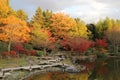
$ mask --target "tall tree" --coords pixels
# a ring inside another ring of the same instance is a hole
[[[112,29],[113,25],[113,24],[112,20],[107,17],[106,18],[104,21],[104,26],[106,29],[107,30]]]
[[[90,35],[89,33],[89,38],[93,40],[94,41],[97,39],[99,39],[99,37],[98,33],[96,29],[96,26],[93,24],[88,24],[86,25],[88,29],[91,33]]]
[[[31,37],[31,42],[34,47],[35,48],[39,49],[43,49],[44,50],[44,54],[46,54],[46,49],[50,46],[51,46],[52,41],[53,42],[51,37],[51,33],[49,33],[49,31],[44,30],[38,27],[34,27],[32,28]]]
[[[14,42],[18,42],[21,43],[26,42],[30,39],[29,36],[30,29],[28,28],[26,22],[22,21],[19,19],[13,16],[9,16],[9,17],[1,19],[2,25],[0,27],[0,40],[7,42],[8,42],[8,50],[9,52],[11,48],[11,44]]]
[[[107,27],[105,27],[104,22],[103,20],[99,20],[96,25],[96,29],[98,33],[98,38],[101,39],[103,38],[104,34],[104,33],[107,29]]]
[[[15,11],[9,6],[9,0],[0,0],[0,18],[4,18],[9,16],[10,15],[15,15]]]
[[[21,10],[16,11],[16,16],[20,19],[26,21],[28,20],[28,16],[27,15],[24,11],[20,9]]]
[[[116,27],[120,27],[120,20],[115,20],[114,23],[115,23],[114,26]]]
[[[70,17],[69,15],[65,15],[64,13],[56,13],[52,15],[51,22],[52,20],[51,29],[52,35],[58,39],[63,39],[65,37],[75,24],[75,20]]]
[[[38,7],[35,14],[30,22],[31,25],[35,27],[38,26],[39,27],[43,27],[44,20],[42,19],[44,19],[42,9],[39,7]]]
[[[46,10],[47,11],[43,11],[44,21],[43,28],[46,29],[50,29],[51,27],[50,28],[51,24],[51,20],[50,20],[52,16],[52,11]]]
[[[88,38],[88,36],[90,33],[87,28],[83,21],[82,22],[79,18],[75,18],[76,25],[72,28],[71,33],[70,31],[71,36],[81,37],[84,38]]]
[[[112,51],[112,48],[114,53],[118,53],[118,52],[120,48],[120,36],[119,38],[120,34],[120,27],[113,27],[112,29],[107,31],[106,34],[107,37],[111,45],[111,49]]]
[[[0,17],[6,17],[9,10],[8,0],[0,0]]]
[[[105,32],[110,29],[112,29],[112,28],[114,24],[114,20],[110,19],[109,19],[107,16],[105,20],[99,20],[97,24],[96,23],[96,28],[98,33],[99,39],[103,38],[105,36]]]
[[[32,28],[31,37],[31,42],[33,46],[37,48],[41,47],[41,44],[44,43],[42,42],[46,40],[47,34],[46,34],[42,32],[40,27],[36,26],[38,27],[32,27],[31,30]]]

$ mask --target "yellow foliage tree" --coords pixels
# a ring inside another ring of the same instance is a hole
[[[0,0],[0,17],[4,17],[2,16],[6,17],[8,12],[9,12],[10,9],[9,4],[9,0]]]
[[[90,34],[90,32],[88,32],[86,25],[83,23],[85,22],[83,22],[78,18],[76,18],[75,21],[76,21],[76,25],[74,26],[70,32],[70,35],[76,37],[88,38],[88,34]]]
[[[9,6],[8,0],[0,0],[0,9],[6,11],[8,10]]]
[[[22,21],[19,19],[13,16],[10,16],[6,18],[2,18],[1,21],[2,22],[0,26],[0,40],[7,42],[8,42],[8,51],[10,51],[10,49],[12,42],[20,42],[21,43],[26,42],[30,39],[29,34],[30,30],[27,26],[26,22]]]

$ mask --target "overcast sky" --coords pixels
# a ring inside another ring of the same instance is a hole
[[[14,10],[23,9],[29,16],[29,18],[31,18],[35,12],[35,11],[39,5],[43,10],[44,10],[48,9],[53,11],[54,12],[65,12],[66,14],[70,14],[71,17],[78,17],[87,23],[94,22],[95,22],[100,19],[104,19],[106,16],[111,18],[120,19],[120,0],[10,0],[10,5],[11,3],[12,8],[16,9]]]

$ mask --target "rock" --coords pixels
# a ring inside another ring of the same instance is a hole
[[[76,68],[73,66],[69,66],[65,68],[65,72],[74,73],[76,73],[80,71],[80,70]]]
[[[0,73],[0,77],[3,77],[3,73],[1,71]]]
[[[4,74],[6,75],[4,76],[10,76],[12,74],[8,72]]]
[[[86,69],[86,66],[82,65],[81,64],[80,69],[82,71]]]

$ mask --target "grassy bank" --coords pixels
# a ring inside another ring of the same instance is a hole
[[[26,59],[27,58],[21,57],[23,58],[17,58],[5,59],[0,59],[0,68],[9,68],[14,67],[27,65],[28,63]]]

